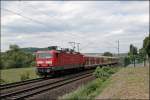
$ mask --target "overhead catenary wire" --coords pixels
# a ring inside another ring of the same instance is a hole
[[[23,15],[19,13],[5,8],[0,8],[2,9],[13,14],[15,14],[29,20],[35,23],[43,25],[47,27],[48,28],[49,28],[46,24],[37,20],[31,18]],[[79,35],[71,34],[74,36],[78,36]],[[47,16],[49,16],[43,13],[41,14],[43,14]],[[33,8],[35,7],[30,7]],[[68,35],[67,34],[67,36],[68,36]],[[70,37],[69,36],[69,38],[70,38]]]
[[[19,13],[5,8],[0,8],[2,9],[9,12],[17,15],[29,20],[33,22],[38,24],[43,25],[48,28],[49,28],[46,24],[38,20],[34,19],[31,18],[23,15]],[[79,50],[85,49],[89,44],[89,43],[85,46],[84,45],[85,48],[81,47],[83,48]],[[41,13],[47,16],[49,16],[44,13],[40,11]],[[78,37],[78,35],[74,34],[71,35]],[[87,40],[91,42],[90,43],[95,43],[93,41],[89,40]],[[34,7],[28,6],[30,7],[34,9]],[[39,12],[39,11],[38,10],[38,12]],[[67,36],[68,36],[68,35],[67,34]]]
[[[5,8],[1,8],[1,9],[11,13],[17,15],[21,17],[23,17],[23,18],[38,24],[42,25],[46,28],[49,28],[47,25],[42,22],[39,21],[31,18],[23,15],[19,13]],[[27,30],[26,32],[28,32]],[[25,31],[25,30],[24,29],[24,31]],[[56,43],[56,40],[55,41]]]
[[[6,11],[20,16],[31,21],[45,26],[45,24],[44,23],[37,20],[31,18],[23,15],[19,13],[13,11],[5,8],[0,8]]]
[[[5,8],[0,8],[6,11],[17,15],[29,20],[35,23],[43,25],[47,28],[51,28],[49,27],[48,27],[47,23],[44,23],[40,21],[34,19],[26,16],[19,13]],[[76,37],[78,37],[78,35],[72,34],[70,34]],[[44,15],[49,17],[49,16],[42,12],[41,11],[42,15],[43,13]],[[68,35],[66,36],[70,38]],[[33,8],[35,7],[30,7]]]
[[[38,11],[36,7],[27,5],[25,5],[23,6],[29,7],[33,9],[34,9],[35,12],[35,8],[37,12],[43,14],[41,15],[46,15],[44,16],[50,17],[44,12],[39,10]],[[77,36],[78,38],[78,35],[74,34],[70,34],[73,36]],[[29,19],[29,20],[33,18],[28,17]],[[45,26],[45,24],[40,22],[40,24],[44,24]],[[59,20],[59,24],[61,21],[62,20]],[[23,14],[22,17],[24,17]],[[21,15],[20,13],[19,15]],[[32,19],[31,21],[33,21]],[[17,12],[17,14],[18,14],[18,13]],[[58,20],[58,19],[57,18],[57,20]],[[70,37],[69,36],[69,38],[70,38]]]

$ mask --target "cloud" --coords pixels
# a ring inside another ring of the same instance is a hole
[[[2,32],[1,36],[2,40],[2,52],[8,49],[9,45],[14,43],[19,45],[21,47],[46,47],[50,45],[58,45],[62,47],[67,47],[71,46],[67,42],[72,41],[81,42],[81,52],[102,52],[106,51],[117,52],[116,48],[117,44],[116,41],[120,39],[121,51],[119,52],[127,52],[130,44],[131,43],[135,44],[139,49],[142,45],[143,38],[148,35],[149,29],[149,5],[147,1],[139,2],[138,1],[134,2],[124,1],[125,2],[119,1],[76,1],[78,2],[70,1],[29,1],[31,2],[23,1],[2,1],[2,5],[1,14],[1,20],[2,20],[1,24]],[[5,10],[3,9],[7,9],[13,11],[14,13]]]

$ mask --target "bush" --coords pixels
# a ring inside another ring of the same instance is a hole
[[[87,95],[88,95],[92,93],[94,91],[100,86],[101,86],[102,82],[102,80],[98,79],[95,81],[93,81],[89,84],[88,84],[84,90],[84,92],[85,90]]]
[[[103,68],[97,67],[94,73],[94,76],[97,78],[99,78],[103,80],[104,81],[111,75],[115,73],[118,69],[119,68],[114,67],[116,68],[106,67],[101,67]]]
[[[84,86],[79,87],[77,90],[71,93],[67,94],[62,97],[58,98],[61,100],[93,100],[94,96],[100,92],[96,90],[99,90],[103,88],[103,86],[104,82],[100,79],[97,79],[93,81]]]
[[[119,68],[110,68],[110,70],[108,70],[108,72],[110,75],[115,73],[118,69]]]
[[[104,80],[109,77],[108,70],[108,68],[104,68],[103,66],[103,68],[97,67],[94,73],[94,74],[96,78],[100,78]]]
[[[25,73],[21,75],[21,81],[27,80],[30,79],[29,74],[29,72],[25,72]]]
[[[131,64],[130,58],[129,57],[125,57],[124,60],[124,66],[129,66],[127,65]]]

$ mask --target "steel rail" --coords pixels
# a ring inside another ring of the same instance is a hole
[[[27,98],[27,97],[38,94],[39,93],[53,89],[63,85],[68,84],[75,81],[85,78],[89,76],[91,76],[93,71],[88,71],[90,72],[85,72],[83,73],[82,71],[82,74],[80,73],[76,75],[72,76],[68,78],[68,77],[64,79],[59,80],[54,82],[43,84],[45,85],[41,84],[38,86],[36,86],[28,88],[22,90],[16,91],[9,93],[5,94],[1,94],[0,98],[5,99],[11,99],[15,100]]]
[[[37,79],[32,79],[18,82],[11,83],[2,85],[0,85],[0,90],[6,89],[9,88],[13,88],[18,86],[25,85],[31,83],[32,83],[38,82],[46,79],[41,78],[35,78]]]

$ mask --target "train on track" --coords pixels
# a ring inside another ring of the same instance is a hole
[[[78,69],[84,70],[85,69],[95,68],[96,66],[100,66],[111,65],[118,64],[119,60],[117,57],[113,57],[101,56],[100,57],[88,56],[85,55],[80,53],[81,52],[75,52],[74,50],[70,49],[64,49],[58,50],[57,46],[53,46],[49,47],[49,50],[39,51],[36,52],[36,64],[37,72],[40,76],[44,76],[51,75],[61,72],[63,72],[67,71],[71,69],[75,70]]]

